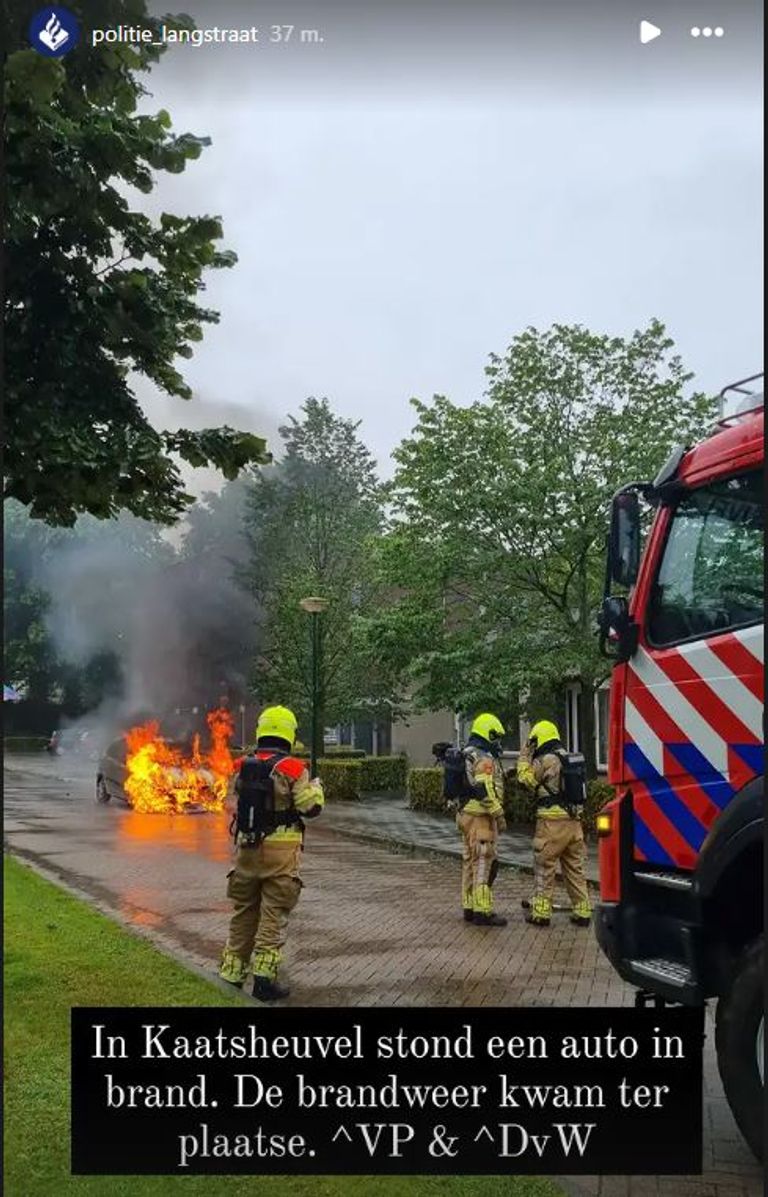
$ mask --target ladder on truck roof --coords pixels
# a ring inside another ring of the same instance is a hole
[[[763,379],[765,375],[761,372],[738,381],[723,388],[719,395],[719,417],[717,423],[718,427],[726,425],[732,420],[764,406],[764,394],[763,390],[750,389],[749,385]],[[723,415],[726,399],[733,393],[744,396],[734,412],[727,416]]]

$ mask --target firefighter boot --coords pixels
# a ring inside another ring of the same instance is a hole
[[[270,1002],[287,998],[290,994],[290,988],[280,985],[277,981],[264,976],[254,976],[253,997],[258,1000],[264,1002]]]
[[[579,927],[587,927],[591,926],[592,921],[590,917],[584,917],[577,915],[572,915],[570,919],[571,923]]]
[[[224,981],[236,988],[241,989],[247,973],[247,964],[227,946],[224,950],[218,976]]]
[[[542,927],[550,927],[552,904],[550,897],[536,894],[531,900],[525,916],[525,922],[533,926]]]

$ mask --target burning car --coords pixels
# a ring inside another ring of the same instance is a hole
[[[233,734],[232,718],[226,710],[216,710],[207,715],[210,743],[206,749],[202,749],[200,736],[196,735],[189,745],[166,739],[161,735],[159,722],[151,721],[132,728],[109,745],[100,760],[96,786],[96,801],[103,804],[115,797],[140,813],[195,813],[223,811],[235,765],[228,746]]]

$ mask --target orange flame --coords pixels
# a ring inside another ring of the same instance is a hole
[[[235,767],[228,745],[234,734],[234,726],[231,715],[224,709],[218,709],[206,715],[210,736],[210,745],[207,751],[202,751],[199,734],[194,737],[191,753],[186,756],[181,749],[169,744],[160,734],[158,721],[152,721],[129,730],[125,735],[127,745],[125,790],[131,805],[137,812],[182,813],[192,810],[223,811],[231,777]]]

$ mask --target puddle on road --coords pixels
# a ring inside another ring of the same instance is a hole
[[[232,841],[228,831],[230,816],[228,812],[175,815],[151,813],[139,813],[129,809],[120,812],[116,825],[116,849],[134,850],[137,846],[152,843],[162,848],[202,855],[213,861],[226,862],[230,860],[232,849]]]
[[[121,914],[128,922],[141,926],[159,926],[165,921],[164,917],[154,912],[146,910],[135,910],[121,902],[118,908]]]

